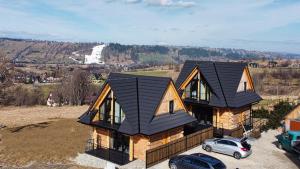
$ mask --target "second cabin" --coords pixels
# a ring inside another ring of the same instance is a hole
[[[246,128],[252,126],[252,118],[251,109],[252,105],[260,101],[261,98],[255,91],[253,82],[246,63],[220,62],[198,61],[186,61],[182,69],[176,82],[177,89],[187,108],[198,121],[198,126],[212,125],[216,127],[224,129],[221,134],[231,135],[229,134],[239,127],[242,126]]]

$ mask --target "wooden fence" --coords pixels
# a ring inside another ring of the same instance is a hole
[[[163,161],[168,159],[173,156],[177,155],[188,150],[200,145],[206,139],[212,138],[213,136],[213,128],[211,127],[206,129],[205,129],[192,134],[188,135],[176,140],[164,145],[151,149],[146,151],[146,168],[150,167]]]
[[[253,119],[252,127],[251,128],[251,132],[249,133],[250,135],[251,136],[255,138],[259,138],[262,130],[264,126],[265,126],[267,121],[265,120],[267,119]],[[240,138],[244,136],[244,132],[245,132],[243,127],[241,125],[235,129],[231,132],[230,136],[238,138]]]

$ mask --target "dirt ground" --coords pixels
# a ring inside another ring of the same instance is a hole
[[[0,111],[0,122],[8,127],[0,129],[0,166],[9,168],[22,166],[23,169],[36,168],[63,168],[78,169],[85,168],[74,164],[69,160],[75,157],[78,153],[82,153],[84,150],[86,142],[92,132],[90,127],[77,122],[77,117],[87,110],[87,106],[81,107],[70,107],[54,108],[44,107],[22,108],[15,108],[11,107],[2,109]]]
[[[27,125],[52,121],[63,118],[74,119],[78,118],[81,115],[88,109],[88,106],[71,106],[55,107],[39,106],[36,106],[32,107],[0,107],[0,124],[4,125],[8,127],[14,127],[23,126]]]

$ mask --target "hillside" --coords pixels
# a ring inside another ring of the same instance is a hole
[[[84,54],[89,54],[93,46],[98,45],[95,43],[76,43],[64,42],[46,41],[30,40],[12,39],[2,38],[0,41],[0,51],[4,52],[8,57],[14,61],[18,62],[41,63],[71,63],[76,62],[69,58],[71,56],[76,59],[80,60],[84,60]],[[79,53],[76,55],[72,52]]]
[[[102,52],[105,62],[109,64],[134,64],[132,63],[141,64],[151,64],[155,65],[159,64],[180,63],[187,59],[202,60],[215,60],[219,61],[236,60],[253,60],[265,58],[267,59],[288,58],[300,58],[299,54],[293,54],[269,52],[249,51],[241,49],[210,48],[204,47],[186,47],[170,46],[148,45],[124,45],[112,43],[107,45]],[[51,41],[29,40],[16,39],[0,38],[0,51],[4,52],[12,61],[30,63],[78,63],[76,60],[83,62],[85,54],[90,54],[93,47],[99,44],[97,43],[83,43],[61,42]]]

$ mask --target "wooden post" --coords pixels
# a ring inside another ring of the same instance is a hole
[[[111,102],[111,108],[110,112],[111,124],[115,123],[114,122],[114,116],[113,118],[114,114],[114,94],[112,90],[111,91],[111,99],[112,97]]]
[[[197,89],[197,95],[198,95],[197,99],[199,102],[200,98],[200,71],[198,71],[197,78],[198,76],[198,80],[197,84],[198,82]]]
[[[129,161],[133,161],[134,157],[134,149],[133,136],[130,136],[129,149]]]

